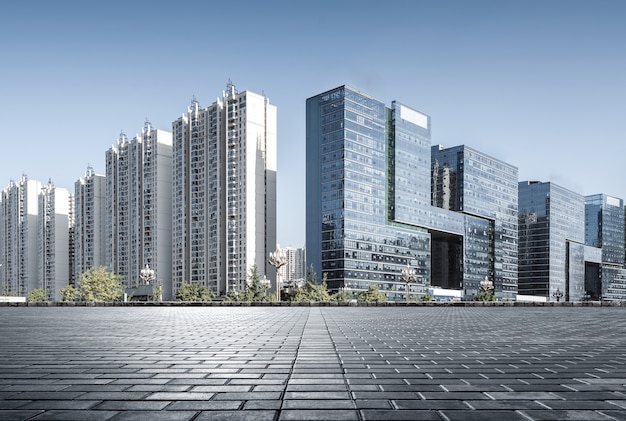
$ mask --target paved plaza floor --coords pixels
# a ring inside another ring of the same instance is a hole
[[[426,420],[626,420],[626,307],[309,307],[0,307],[0,420]]]

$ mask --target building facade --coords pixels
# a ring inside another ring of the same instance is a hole
[[[84,176],[75,181],[74,192],[74,221],[71,238],[73,246],[73,257],[71,283],[77,283],[84,272],[91,268],[107,265],[106,254],[106,246],[107,242],[105,237],[106,227],[106,176],[96,174],[90,166]]]
[[[517,288],[517,168],[464,146],[447,149],[431,148],[430,117],[397,101],[388,108],[381,101],[348,86],[342,86],[307,99],[307,189],[306,243],[307,261],[318,274],[326,273],[330,290],[348,289],[355,292],[362,291],[373,285],[386,292],[388,300],[406,300],[406,285],[402,273],[409,266],[416,274],[409,288],[412,297],[421,297],[428,291],[440,291],[451,296],[471,297],[479,291],[480,282],[487,278],[494,284],[498,299],[516,299]],[[489,183],[497,185],[497,193],[489,190]],[[440,154],[436,160],[431,157],[435,151]],[[464,159],[471,167],[463,166]]]
[[[433,246],[441,251],[434,260],[433,271],[442,279],[454,279],[455,273],[463,273],[463,283],[466,291],[478,292],[480,280],[474,275],[487,265],[488,272],[485,276],[495,286],[495,293],[498,298],[512,300],[516,298],[518,285],[518,169],[514,166],[465,145],[446,148],[440,145],[432,146],[431,162],[432,166],[433,205],[465,214],[465,231],[462,242],[441,241],[438,237],[433,237]],[[454,262],[462,262],[463,269],[456,269]]]
[[[585,245],[584,241],[585,197],[551,182],[525,181],[519,183],[519,277],[518,284],[519,294],[543,297],[547,301],[563,300],[568,301],[581,301],[585,295]]]
[[[306,261],[305,250],[304,248],[284,247],[285,248],[278,247],[279,251],[286,260],[286,264],[278,269],[278,275],[281,281],[289,283],[306,279]]]
[[[150,123],[146,122],[141,132],[129,141],[122,132],[115,146],[111,147],[106,153],[106,260],[109,270],[121,276],[126,287],[133,288],[141,285],[140,273],[147,265],[156,273],[155,285],[162,285],[164,300],[172,299],[171,266],[172,232],[172,136],[170,132],[152,128]]]
[[[260,277],[275,278],[275,270],[267,263],[269,255],[276,247],[276,174],[277,120],[276,107],[264,96],[249,91],[239,92],[230,83],[221,97],[209,107],[203,108],[194,100],[186,113],[173,122],[173,241],[172,259],[174,292],[184,283],[198,284],[209,287],[216,295],[224,295],[228,289],[243,289],[251,267],[255,266]]]
[[[623,199],[618,198],[603,194],[598,194],[585,197],[585,244],[601,249],[601,262],[597,270],[597,276],[589,275],[586,281],[587,293],[594,299],[600,299],[610,301],[626,301],[625,238],[625,215]]]
[[[38,199],[37,232],[38,253],[37,266],[38,274],[37,278],[38,288],[42,288],[49,301],[61,301],[61,289],[69,285],[70,275],[70,228],[73,220],[72,211],[72,203],[74,199],[68,190],[56,187],[50,180],[46,185],[42,186]]]
[[[0,209],[0,219],[2,223],[0,227],[0,251],[1,255],[0,280],[3,295],[10,295],[26,297],[28,293],[39,287],[38,276],[38,241],[37,230],[39,206],[38,197],[42,187],[40,181],[30,180],[24,175],[18,182],[11,181],[3,191]]]

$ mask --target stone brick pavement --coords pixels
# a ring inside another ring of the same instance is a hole
[[[626,420],[626,309],[622,307],[433,307],[0,307],[0,420],[449,420]]]

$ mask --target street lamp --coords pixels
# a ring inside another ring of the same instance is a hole
[[[150,285],[151,281],[152,281],[156,278],[154,270],[150,268],[148,264],[146,264],[145,268],[140,271],[140,277],[144,282],[145,285]]]
[[[269,257],[268,263],[276,268],[276,299],[279,303],[281,301],[280,290],[279,273],[279,269],[283,266],[287,264],[287,261],[283,254],[278,250],[274,252],[270,252]]]
[[[559,302],[562,297],[564,296],[563,291],[562,293],[558,287],[557,290],[552,296],[557,300],[555,301]]]
[[[410,288],[410,283],[416,280],[417,276],[414,269],[412,269],[408,263],[407,264],[406,268],[403,269],[401,275],[401,279],[405,282],[406,300],[407,304],[409,302]]]

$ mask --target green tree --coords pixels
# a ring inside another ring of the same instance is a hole
[[[478,301],[487,302],[496,301],[496,298],[494,294],[493,290],[482,290],[473,296],[473,301]]]
[[[248,277],[244,291],[239,291],[229,290],[225,296],[226,301],[237,302],[257,302],[272,301],[273,297],[273,294],[269,295],[267,293],[267,288],[262,285],[260,277],[258,273],[257,265],[253,264],[249,271]]]
[[[123,295],[124,288],[121,282],[122,277],[111,272],[110,273],[104,265],[99,267],[92,267],[83,273],[79,282],[79,288],[83,299],[87,302],[109,302],[120,301]]]
[[[341,302],[350,302],[354,299],[354,295],[351,291],[343,289],[330,296],[332,301]]]
[[[190,302],[209,302],[216,296],[209,287],[197,284],[193,284],[183,283],[179,288],[176,293],[176,297],[179,301]]]
[[[367,291],[360,291],[357,295],[357,302],[387,302],[386,293],[379,291],[378,285],[370,285]]]
[[[163,287],[160,285],[155,285],[153,289],[153,300],[158,302],[162,302],[162,297]]]
[[[62,300],[64,302],[71,302],[76,301],[77,295],[78,297],[78,292],[76,288],[72,285],[68,285],[60,289]]]
[[[27,302],[47,302],[48,300],[44,290],[42,288],[38,288],[33,290],[28,294],[27,298]]]
[[[311,301],[316,302],[327,302],[331,300],[331,297],[327,285],[327,275],[325,272],[323,275],[321,284],[317,285],[317,276],[311,264],[307,274],[307,281],[305,287],[297,290],[292,300],[296,302],[307,302]]]

